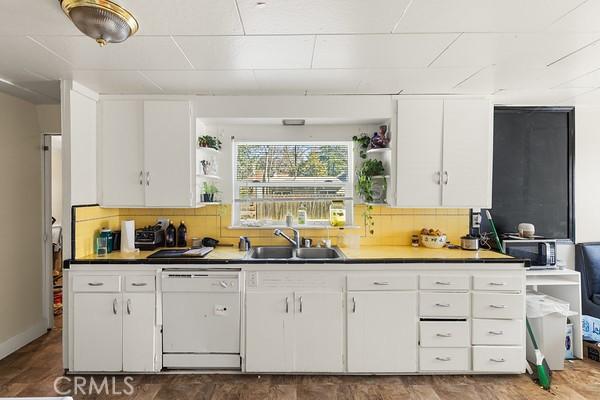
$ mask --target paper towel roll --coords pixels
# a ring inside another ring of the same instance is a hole
[[[132,253],[136,251],[135,246],[135,221],[133,220],[121,221],[121,252],[126,253]]]

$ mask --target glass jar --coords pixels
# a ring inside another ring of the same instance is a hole
[[[333,203],[330,206],[330,222],[331,226],[336,227],[341,227],[345,226],[346,222],[346,209],[343,201],[339,200],[331,202]]]

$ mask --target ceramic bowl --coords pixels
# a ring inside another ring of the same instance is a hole
[[[424,247],[437,249],[441,248],[445,246],[447,241],[447,236],[445,235],[438,236],[430,235],[420,235],[421,243]]]

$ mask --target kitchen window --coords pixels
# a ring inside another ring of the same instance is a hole
[[[306,210],[307,218],[306,224],[312,226],[328,226],[330,222],[330,208],[333,203],[337,206],[343,205],[346,211],[346,225],[352,224],[353,212],[353,150],[351,140],[337,142],[290,142],[281,143],[269,142],[234,142],[234,201],[233,224],[237,226],[284,226],[287,214],[294,217],[294,225],[298,224],[298,210]]]

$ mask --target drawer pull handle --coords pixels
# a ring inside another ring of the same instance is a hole
[[[288,313],[289,313],[289,299],[287,296],[285,299],[285,312]]]
[[[302,313],[303,311],[303,300],[302,296],[299,296],[299,312]]]
[[[452,359],[449,357],[440,357],[438,356],[434,358],[439,361],[445,361],[443,362],[449,361]]]
[[[438,285],[444,285],[446,286],[451,285],[451,282],[447,281],[436,281],[435,284]]]
[[[450,304],[448,303],[436,303],[435,306],[440,307],[446,308],[450,307]]]
[[[88,285],[93,287],[97,287],[102,286],[105,284],[101,282],[89,282]]]
[[[377,281],[373,282],[374,285],[381,286],[386,286],[390,285],[390,283],[386,281]]]
[[[132,286],[137,287],[142,287],[147,286],[147,283],[143,282],[137,283],[139,282],[136,282],[132,283]]]
[[[496,309],[505,309],[506,307],[506,305],[500,305],[490,304],[490,307]]]
[[[354,297],[352,298],[353,304],[352,312],[355,313],[356,313],[356,298]]]
[[[130,315],[132,314],[132,304],[131,299],[128,299],[127,302],[126,306],[127,310],[127,314]]]
[[[502,363],[506,361],[504,358],[503,358],[491,358],[489,359],[491,362]]]
[[[117,314],[117,310],[118,300],[115,298],[113,301],[113,305],[112,303],[113,308],[113,312],[116,316]]]
[[[487,332],[491,335],[503,335],[503,331],[499,330],[501,331],[489,331]]]
[[[489,285],[492,286],[503,286],[507,284],[504,282],[489,282]]]
[[[443,337],[445,338],[452,337],[452,334],[450,333],[437,333],[436,336],[439,337]]]

